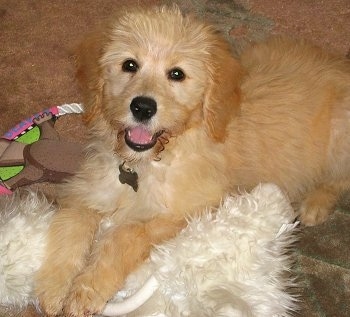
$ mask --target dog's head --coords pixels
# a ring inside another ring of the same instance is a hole
[[[145,158],[155,159],[171,139],[192,128],[204,128],[213,142],[224,142],[227,124],[239,110],[239,82],[241,70],[231,53],[229,45],[214,28],[182,14],[177,8],[158,7],[153,9],[123,11],[106,31],[96,33],[83,42],[78,51],[78,76],[85,94],[86,120],[96,133],[110,140],[115,151],[125,160],[137,160]]]

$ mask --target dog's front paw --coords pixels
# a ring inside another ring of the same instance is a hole
[[[63,310],[65,316],[78,317],[82,317],[91,316],[102,311],[107,301],[94,289],[92,282],[88,280],[81,276],[75,280],[74,284],[65,302]]]
[[[62,311],[64,298],[63,294],[60,294],[56,292],[45,292],[40,295],[38,299],[39,299],[40,306],[43,311],[44,311],[46,316],[56,316],[61,315]]]
[[[59,268],[54,263],[50,262],[46,262],[36,276],[36,282],[35,291],[39,301],[40,306],[45,315],[50,316],[56,316],[62,314],[63,307],[65,300],[69,293],[71,286],[73,277],[71,275],[72,270],[68,267],[64,267],[62,264]],[[52,267],[56,268],[53,271]]]
[[[68,293],[70,284],[68,279],[59,278],[59,275],[50,274],[52,275],[44,274],[46,272],[41,271],[42,274],[38,277],[36,283],[36,292],[40,306],[45,315],[50,316],[54,316],[61,315],[64,301]]]

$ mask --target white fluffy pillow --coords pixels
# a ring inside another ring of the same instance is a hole
[[[276,316],[289,316],[292,311],[296,309],[296,300],[289,292],[294,286],[294,280],[290,277],[291,259],[290,247],[295,240],[294,230],[297,225],[292,207],[286,197],[276,185],[266,184],[257,187],[250,193],[226,198],[216,213],[206,212],[201,218],[191,219],[188,226],[174,239],[156,248],[152,253],[149,261],[128,278],[126,285],[106,307],[104,314],[113,316],[137,309],[126,316],[167,316],[171,317],[190,316],[228,316],[232,317],[245,316],[271,317]],[[146,286],[142,286],[148,278]],[[136,293],[134,297],[126,298]],[[136,308],[144,302],[143,306]]]
[[[189,220],[189,225],[174,239],[155,248],[149,260],[136,272],[130,275],[125,286],[106,307],[104,315],[146,316],[165,316],[172,317],[189,316],[193,317],[216,316],[255,316],[259,317],[286,316],[296,308],[294,297],[287,290],[294,286],[294,281],[288,275],[291,265],[291,256],[288,251],[295,239],[294,230],[297,224],[294,220],[295,216],[287,198],[276,185],[266,184],[255,188],[252,192],[233,197],[227,197],[216,212],[204,212],[202,217]],[[33,293],[34,286],[33,276],[42,263],[48,227],[55,208],[42,197],[38,197],[35,193],[30,192],[24,197],[19,197],[17,192],[12,198],[0,200],[0,209],[2,213],[0,219],[0,305],[11,306],[24,306],[30,303],[36,304],[37,300]]]

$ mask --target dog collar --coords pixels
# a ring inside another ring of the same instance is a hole
[[[135,192],[137,192],[138,188],[138,174],[131,168],[125,165],[125,160],[123,163],[119,165],[119,180],[121,183],[122,184],[127,184],[132,187]]]

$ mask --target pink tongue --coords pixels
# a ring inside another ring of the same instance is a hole
[[[153,137],[146,129],[141,126],[137,126],[137,127],[130,129],[128,132],[129,139],[134,143],[137,144],[147,144],[151,142]]]

